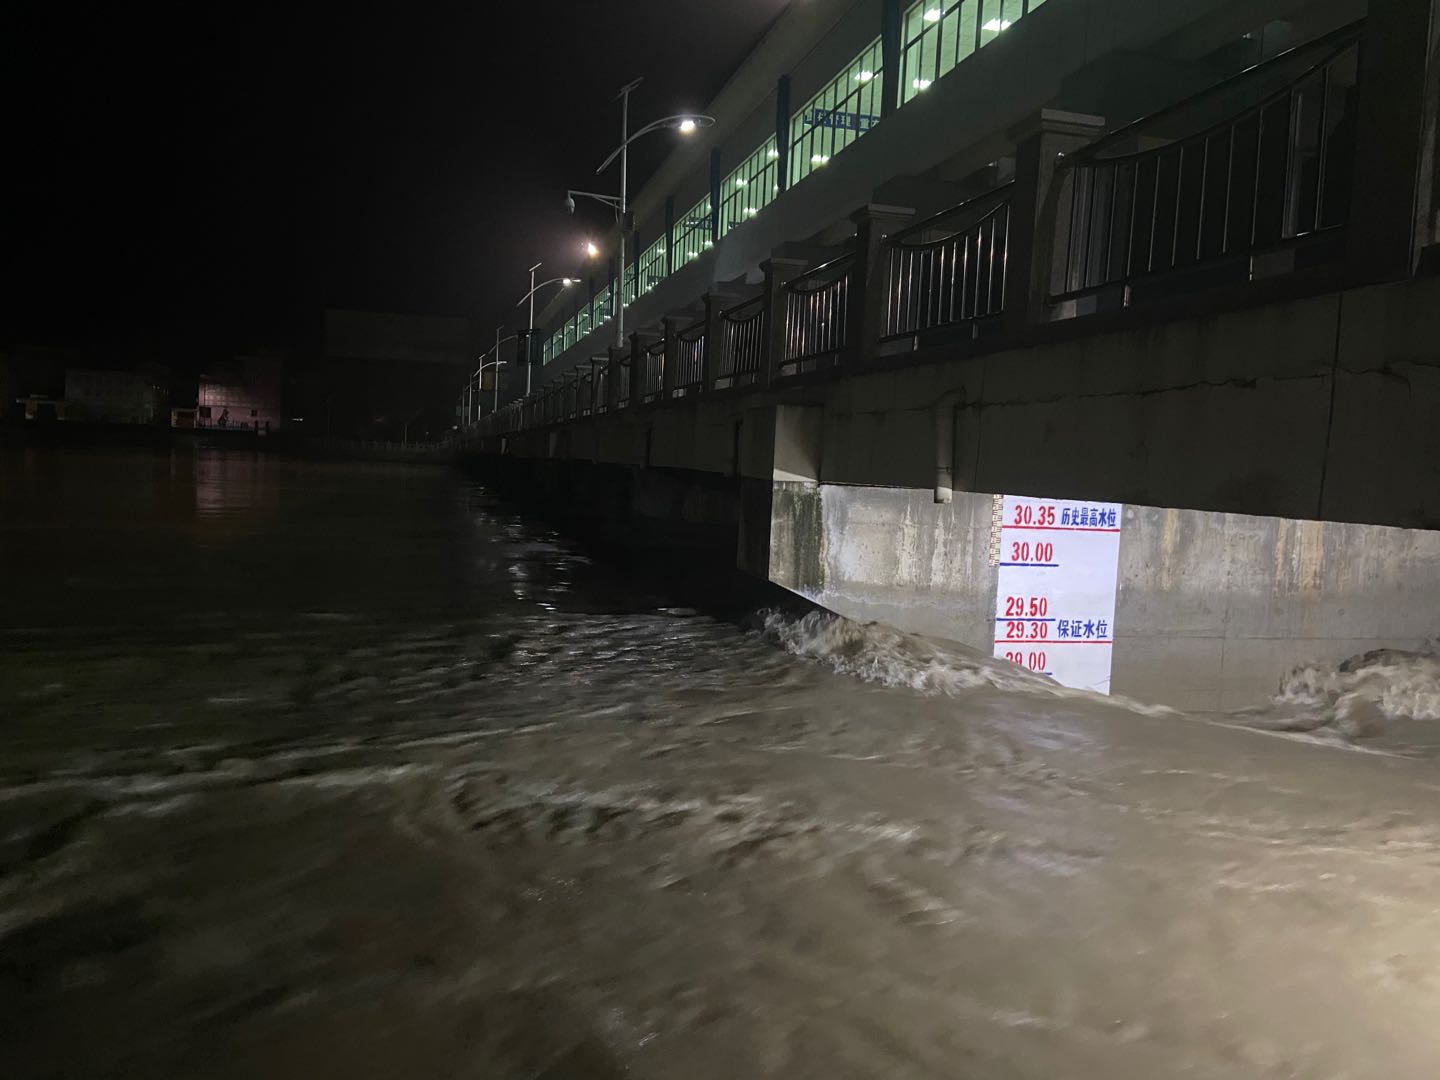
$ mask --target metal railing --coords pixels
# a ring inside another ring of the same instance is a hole
[[[634,404],[631,391],[633,383],[631,362],[628,357],[622,359],[618,367],[618,395],[617,400],[620,407],[625,407]]]
[[[912,225],[885,240],[886,305],[881,339],[910,337],[941,328],[976,322],[1003,313],[1008,263],[1011,201],[1014,187],[1012,182]]]
[[[578,376],[577,383],[577,410],[579,415],[583,416],[592,414],[594,407],[594,386],[593,371],[585,371]]]
[[[648,401],[661,395],[663,390],[666,343],[664,337],[643,347],[641,351],[641,359],[643,363],[643,380],[641,394],[641,400]]]
[[[722,339],[718,378],[732,380],[759,372],[765,344],[765,326],[763,298],[756,297],[721,312]]]
[[[1360,26],[1352,26],[1311,42],[1110,134],[1059,161],[1051,186],[1049,158],[1024,184],[1046,201],[1025,207],[1041,234],[1031,250],[1013,252],[1030,301],[1030,265],[1039,266],[1039,286],[1055,305],[1048,317],[1100,310],[1122,295],[1125,301],[1254,278],[1338,257],[1352,197]],[[667,396],[726,389],[779,376],[794,379],[848,353],[894,355],[902,344],[937,346],[1000,324],[1011,276],[1012,201],[1021,198],[1012,182],[883,237],[869,287],[882,290],[859,312],[860,265],[852,252],[778,285],[779,263],[767,268],[766,292],[675,330],[659,341],[556,378],[512,406],[474,420],[474,378],[461,395],[464,428],[504,434]],[[869,340],[852,340],[861,325]]]
[[[677,331],[675,337],[675,358],[676,362],[675,385],[676,390],[688,390],[702,385],[704,380],[704,365],[707,342],[707,329],[705,321],[701,320],[687,328]]]
[[[836,358],[846,348],[849,293],[855,259],[853,251],[814,268],[788,282],[783,287],[784,334],[781,362],[782,373],[789,374],[802,369],[811,361]]]
[[[1353,159],[1359,27],[1348,28],[1262,64],[1163,112],[1136,122],[1075,154],[1065,163],[1071,208],[1068,232],[1063,240],[1064,274],[1059,299],[1139,279],[1238,258],[1287,247],[1343,226],[1348,217]],[[1295,66],[1304,63],[1301,73],[1244,110],[1164,145],[1106,157],[1107,153],[1184,123],[1186,112],[1198,113],[1220,95],[1243,93],[1247,85]]]
[[[562,402],[562,416],[566,419],[574,419],[578,414],[578,379],[568,377],[563,381]]]
[[[594,411],[599,412],[608,411],[610,400],[609,394],[610,382],[610,374],[608,362],[592,360],[592,373],[594,385]]]

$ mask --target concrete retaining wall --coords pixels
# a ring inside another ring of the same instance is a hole
[[[1428,278],[1100,331],[1094,323],[1057,327],[1053,338],[1006,349],[943,352],[920,364],[881,359],[873,370],[769,393],[719,393],[597,416],[506,439],[505,456],[537,463],[553,497],[594,521],[616,516],[632,534],[732,550],[738,566],[841,612],[992,649],[995,571],[988,561],[993,492],[1124,504],[1113,690],[1190,709],[1221,709],[1263,700],[1296,663],[1334,661],[1379,647],[1411,648],[1440,633],[1440,532],[1440,473],[1440,279]],[[933,501],[947,453],[957,493],[949,505]]]
[[[933,410],[948,394],[955,410],[957,487],[1281,516],[1440,528],[1440,278],[1424,278],[932,362],[872,371],[836,383],[826,392],[822,479],[827,483],[927,488],[935,481]]]
[[[1258,704],[1274,693],[1282,677],[1302,662],[1333,663],[1376,648],[1417,648],[1440,630],[1440,533],[1412,530],[1130,505],[1122,515],[1112,692],[1188,710],[1212,711]],[[775,484],[770,579],[846,616],[958,641],[989,655],[993,647],[997,571],[990,560],[994,497],[962,492],[947,506],[915,490],[792,483]]]

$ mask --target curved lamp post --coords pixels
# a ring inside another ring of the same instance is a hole
[[[631,142],[647,134],[661,130],[674,130],[683,135],[688,135],[700,128],[713,126],[716,122],[714,118],[703,114],[683,113],[665,117],[648,123],[634,132],[629,131],[628,110],[630,94],[642,83],[643,79],[636,79],[622,88],[618,96],[622,104],[622,140],[618,147],[610,153],[597,169],[595,174],[600,175],[618,158],[620,162],[620,192],[617,197],[576,190],[567,191],[566,206],[570,213],[574,213],[576,196],[593,199],[612,207],[616,212],[619,223],[618,257],[619,279],[616,298],[616,344],[623,347],[624,339],[623,316],[624,298],[625,251],[628,204],[628,149]]]
[[[502,328],[497,328],[495,345],[479,358],[481,363],[471,377],[471,383],[475,386],[476,392],[482,392],[483,384],[483,371],[494,366],[495,372],[492,401],[492,413],[498,410],[499,380],[499,367],[505,365],[506,361],[500,359],[498,353],[501,345],[518,339],[518,335],[514,334],[501,338]],[[486,358],[492,355],[496,356],[493,361],[486,362]]]
[[[535,280],[536,272],[543,264],[537,263],[529,269],[530,289],[517,303],[517,307],[523,306],[529,301],[527,349],[533,349],[535,303],[534,298],[538,291],[552,284],[558,284],[565,288],[577,283],[579,279],[570,277],[555,277],[537,284]],[[531,391],[531,366],[528,355],[525,367],[525,392],[527,396]]]

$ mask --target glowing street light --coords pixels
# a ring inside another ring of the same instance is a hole
[[[578,283],[578,279],[569,277],[558,277],[549,279],[537,285],[535,281],[536,271],[544,264],[536,264],[529,269],[530,289],[517,303],[517,307],[529,302],[527,349],[534,347],[528,343],[533,342],[534,327],[535,295],[541,289],[552,284],[559,284],[563,289]],[[526,379],[525,394],[531,393],[531,364],[527,361],[525,365]],[[498,391],[498,369],[497,371],[497,393]]]
[[[629,96],[644,80],[636,79],[622,88],[618,96],[622,106],[622,139],[620,145],[606,157],[595,172],[601,175],[618,157],[620,164],[620,189],[618,197],[574,190],[567,192],[566,206],[570,213],[574,214],[574,197],[578,195],[602,202],[615,210],[618,223],[617,263],[621,281],[614,300],[616,313],[616,344],[624,346],[624,279],[628,200],[628,148],[631,142],[644,135],[661,130],[673,130],[684,136],[690,135],[700,128],[715,125],[715,118],[702,114],[675,114],[650,122],[632,133],[629,129]],[[598,255],[598,247],[590,255]]]

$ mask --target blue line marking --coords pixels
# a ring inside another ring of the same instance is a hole
[[[1043,564],[1039,563],[1013,562],[1003,562],[998,564],[1000,567],[1029,567],[1052,568],[1058,568],[1060,564],[1056,563],[1047,563]]]

